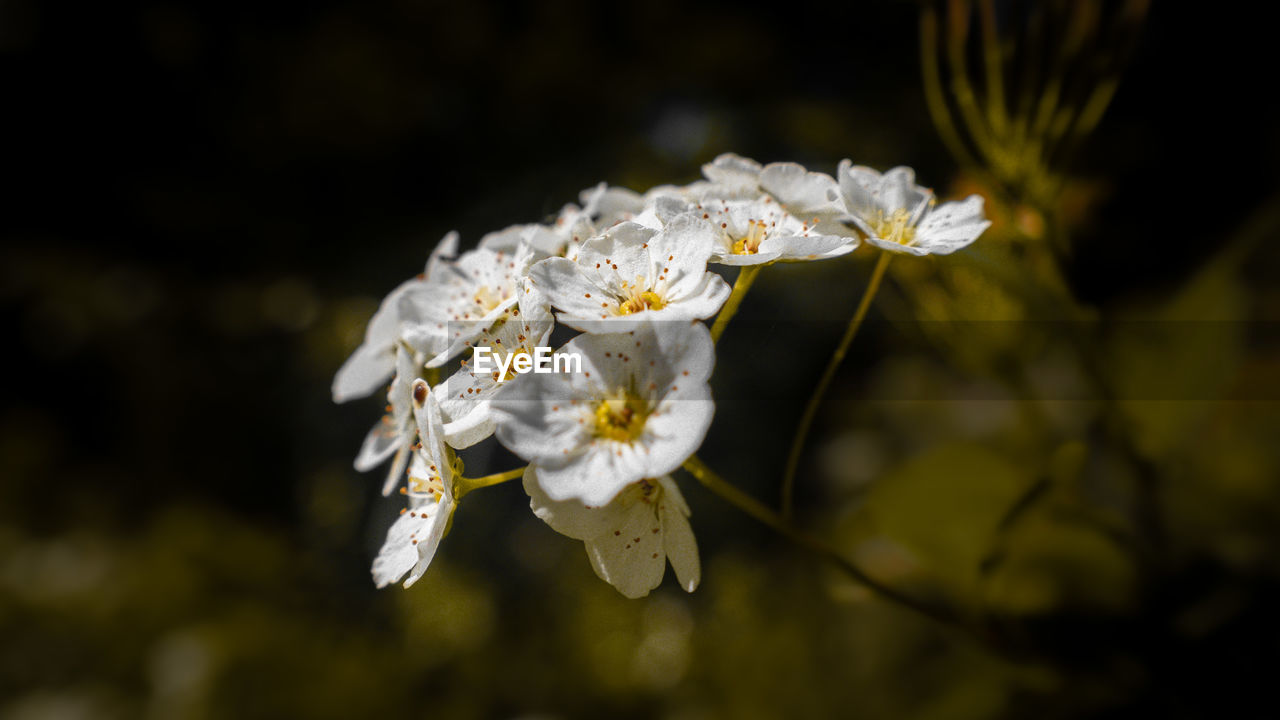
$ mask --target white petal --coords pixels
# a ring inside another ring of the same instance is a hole
[[[381,492],[383,496],[390,496],[393,491],[399,484],[401,479],[404,475],[406,466],[408,463],[411,452],[412,435],[406,434],[402,445],[398,448],[393,461],[389,469]]]
[[[680,320],[705,320],[716,314],[727,300],[732,291],[730,286],[718,274],[711,272],[704,272],[697,285],[680,287],[680,295],[672,295],[670,304],[660,310],[646,312],[655,320],[666,322],[674,322]]]
[[[573,317],[594,318],[602,314],[607,316],[612,315],[617,305],[616,298],[599,284],[590,280],[580,265],[565,258],[550,258],[532,265],[529,277],[534,287],[545,295],[551,304]]]
[[[464,449],[477,444],[490,437],[496,430],[496,420],[490,409],[490,405],[487,400],[483,400],[473,406],[470,412],[457,420],[443,424],[444,438],[448,445],[457,449]]]
[[[386,415],[372,427],[365,439],[354,463],[355,469],[361,472],[366,472],[379,465],[394,454],[403,443],[403,428],[396,427],[391,415]]]
[[[783,260],[790,261],[816,260],[834,258],[848,253],[857,247],[857,240],[850,237],[827,235],[810,235],[781,238],[768,238],[759,246],[762,252],[768,251],[780,256]]]
[[[575,499],[588,505],[599,506],[610,502],[628,485],[645,477],[648,460],[648,448],[639,444],[623,443],[605,439],[595,439],[583,451],[560,462],[558,457],[538,462],[539,483],[549,497],[556,500]]]
[[[695,539],[690,525],[688,521],[689,509],[675,482],[667,475],[658,479],[664,491],[663,497],[659,500],[658,515],[662,525],[663,546],[664,552],[671,564],[680,585],[688,592],[693,592],[700,583],[701,575],[700,560]]]
[[[377,587],[381,588],[396,582],[418,563],[419,557],[416,545],[412,543],[412,535],[425,535],[424,531],[430,522],[428,518],[415,513],[412,517],[406,512],[398,517],[389,530],[386,540],[372,566],[372,574]]]
[[[650,240],[648,248],[652,263],[650,273],[656,281],[654,286],[667,288],[673,297],[679,297],[682,288],[692,288],[699,285],[706,272],[706,265],[715,245],[718,234],[711,223],[691,211],[672,218],[662,231]]]
[[[617,507],[614,502],[604,506],[588,506],[578,499],[562,500],[553,500],[545,491],[538,480],[536,466],[530,464],[523,477],[524,488],[530,499],[530,505],[536,516],[544,521],[555,531],[574,539],[583,540],[605,533],[607,527],[618,524],[615,518]]]
[[[674,471],[696,452],[702,443],[713,419],[715,409],[709,387],[703,382],[696,382],[683,377],[678,381],[680,389],[666,393],[656,411],[647,418],[641,440],[647,451],[641,477],[657,477]]]
[[[948,254],[964,247],[971,243],[990,226],[990,221],[985,219],[983,208],[983,198],[976,194],[970,196],[963,201],[945,203],[927,213],[917,229],[916,244],[935,254]]]
[[[425,277],[428,281],[434,279],[442,266],[456,257],[459,241],[459,233],[451,231],[444,236],[430,255],[426,266]]]
[[[762,249],[754,254],[737,254],[730,252],[717,251],[712,257],[710,261],[720,264],[730,266],[744,266],[764,264],[779,259],[783,254],[779,251]]]
[[[794,163],[773,163],[764,167],[760,177],[760,186],[776,198],[790,211],[800,217],[812,214],[829,214],[841,212],[839,188],[833,178],[823,173],[809,172],[804,167]]]
[[[504,447],[527,461],[559,458],[580,451],[585,435],[586,408],[570,404],[575,397],[574,376],[566,374],[535,374],[525,376],[522,382],[506,384],[490,401],[491,410],[497,422],[495,435]]]
[[[710,378],[715,364],[715,353],[714,344],[705,325],[697,322],[656,322],[651,324],[651,340],[646,336],[636,336],[641,351],[658,354],[672,368],[681,371],[688,371],[688,375],[680,375],[691,381],[690,385],[705,381]]]
[[[377,587],[381,588],[398,581],[412,570],[412,575],[405,581],[405,588],[420,578],[434,556],[453,509],[452,500],[445,504],[431,502],[410,508],[399,516],[388,531],[387,538],[372,566],[372,574]]]
[[[879,238],[873,235],[869,235],[866,240],[867,243],[886,251],[917,256],[924,256],[930,254],[930,250],[925,246],[917,244],[903,245],[903,244]]]
[[[513,226],[488,234],[481,238],[478,247],[514,255],[524,246],[530,250],[534,260],[538,260],[563,254],[569,238],[558,233],[551,228],[538,224],[522,224]]]
[[[655,198],[649,205],[645,212],[638,216],[635,222],[660,229],[682,214],[689,212],[690,208],[690,203],[678,197],[661,196]],[[650,221],[656,221],[656,225],[647,224],[646,219]]]
[[[665,570],[666,560],[662,542],[661,526],[654,507],[646,502],[631,500],[616,526],[608,527],[604,533],[586,542],[587,553],[597,575],[614,586],[620,593],[629,598],[643,597],[660,584]]]
[[[652,276],[652,268],[648,246],[658,231],[632,222],[623,222],[607,230],[601,235],[586,241],[579,252],[578,263],[584,275],[601,288],[617,292],[636,283],[638,277],[642,279]]]
[[[705,177],[714,184],[725,188],[728,193],[735,195],[753,195],[758,193],[759,178],[763,168],[757,161],[730,153],[726,153],[719,156],[711,163],[703,165],[702,170]]]
[[[340,403],[370,395],[387,381],[393,373],[395,362],[391,344],[375,345],[366,343],[360,346],[346,361],[335,376],[331,389],[334,402]]]
[[[602,182],[596,187],[581,191],[580,198],[584,213],[598,223],[598,227],[606,228],[640,213],[644,208],[645,202],[641,195],[625,188],[609,186]]]
[[[404,587],[408,588],[422,577],[437,551],[441,540],[448,525],[448,521],[455,507],[455,503],[450,500],[436,505],[438,509],[433,515],[430,522],[425,528],[425,536],[419,536],[417,545],[418,561],[404,582]]]
[[[898,210],[904,210],[912,214],[920,207],[931,199],[932,195],[931,191],[916,184],[914,171],[910,167],[900,166],[890,170],[883,175],[880,190],[880,201],[884,209],[889,213]]]
[[[478,243],[478,247],[490,250],[510,253],[514,253],[519,247],[526,233],[538,226],[527,224],[511,225],[501,230],[489,233],[483,236]]]
[[[837,173],[840,190],[843,197],[847,212],[863,222],[869,222],[873,220],[878,210],[884,210],[879,195],[882,179],[881,174],[873,169],[862,166],[855,166],[846,158],[839,165]]]
[[[603,315],[592,317],[562,313],[557,316],[557,320],[562,324],[588,334],[625,334],[633,331],[647,322],[647,317],[658,312],[666,312],[666,308],[661,311],[648,310],[630,315]]]
[[[413,385],[414,414],[417,425],[418,437],[422,447],[420,454],[422,459],[429,464],[437,467],[440,477],[447,489],[451,489],[453,480],[452,467],[449,462],[445,444],[442,416],[437,396],[423,380],[416,380]]]

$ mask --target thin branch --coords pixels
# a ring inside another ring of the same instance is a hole
[[[813,422],[829,387],[853,340],[866,317],[871,302],[877,292],[892,254],[882,250],[880,256],[857,308],[840,342],[827,365],[807,404],[799,424],[790,449],[781,487],[781,503],[782,517],[789,520],[792,516],[794,483],[804,445]]]

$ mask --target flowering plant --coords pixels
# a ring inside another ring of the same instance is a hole
[[[417,581],[427,569],[463,497],[473,490],[522,477],[534,513],[557,531],[584,542],[594,572],[628,597],[642,597],[661,583],[668,560],[682,588],[695,590],[702,574],[688,507],[672,474],[682,468],[713,492],[802,545],[832,559],[857,579],[908,605],[914,602],[874,582],[836,552],[790,524],[790,501],[797,462],[821,399],[860,325],[892,255],[948,254],[969,245],[988,227],[981,196],[937,205],[932,191],[917,185],[909,167],[882,173],[844,161],[836,178],[790,163],[761,164],[729,153],[703,167],[705,179],[686,186],[659,186],[642,194],[602,184],[584,192],[548,223],[517,225],[481,238],[477,248],[458,254],[458,235],[450,232],[432,252],[424,273],[393,290],[370,321],[364,341],[339,371],[331,388],[337,403],[369,395],[389,380],[388,413],[370,433],[355,463],[363,471],[392,458],[384,495],[399,487],[409,500],[372,567],[377,585]],[[862,300],[799,422],[782,488],[782,509],[778,513],[716,475],[696,454],[712,422],[715,407],[709,383],[715,366],[715,347],[760,270],[775,263],[835,260],[854,251],[864,239],[881,253]],[[523,468],[477,477],[467,476],[455,452],[492,438],[529,463]],[[563,372],[523,374],[558,325],[580,332],[560,349],[581,362]],[[738,268],[732,288],[715,268]]]

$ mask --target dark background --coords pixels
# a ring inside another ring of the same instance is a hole
[[[1189,718],[1266,698],[1264,669],[1277,667],[1275,537],[1242,528],[1259,561],[1242,570],[1187,540],[1137,602],[1111,614],[1053,612],[1014,633],[1016,652],[996,654],[896,610],[860,605],[818,565],[693,487],[688,492],[705,565],[704,587],[689,599],[668,585],[652,599],[628,605],[590,575],[579,548],[529,518],[518,487],[497,488],[464,509],[422,587],[375,592],[366,569],[396,507],[349,464],[381,401],[332,406],[327,385],[383,293],[418,271],[437,238],[456,228],[468,244],[487,231],[541,219],[599,180],[636,188],[695,179],[700,164],[725,151],[832,172],[841,157],[881,168],[907,163],[944,195],[964,179],[938,139],[921,93],[917,3],[734,3],[147,3],[75,5],[9,0],[0,3],[4,196],[0,222],[0,306],[9,369],[0,421],[0,715],[19,717],[347,716],[404,707],[477,716],[520,713],[849,714],[871,717],[1076,716],[1153,710]],[[1275,221],[1278,111],[1269,98],[1273,29],[1240,6],[1166,3],[1154,7],[1115,101],[1070,168],[1093,200],[1071,222],[1074,253],[1064,272],[1079,304],[1101,313],[1174,293],[1242,232],[1259,232],[1236,280],[1252,300],[1254,326],[1277,318]],[[719,377],[720,418],[703,454],[767,497],[807,387],[854,302],[866,268],[853,270],[783,271],[762,299],[796,281],[832,310],[810,322],[823,337],[802,361],[773,350]],[[1264,528],[1275,513],[1274,458],[1264,457],[1247,520],[1228,515],[1223,527]],[[1192,643],[1168,628],[1204,595],[1222,617]],[[1251,375],[1275,383],[1275,333],[1249,345]],[[749,335],[780,321],[763,299],[738,330]],[[827,495],[801,489],[802,514],[822,523]],[[1272,401],[1251,424],[1270,439],[1276,428]],[[876,675],[922,656],[921,676]],[[774,435],[745,458],[741,438]],[[515,460],[497,455],[475,461],[505,470]],[[864,387],[850,379],[837,392],[849,398]],[[956,668],[984,667],[981,683]],[[869,364],[874,344],[852,360]]]

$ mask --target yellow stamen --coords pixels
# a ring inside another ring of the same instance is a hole
[[[501,293],[493,290],[487,286],[481,286],[476,293],[472,300],[486,313],[497,307],[503,300]]]
[[[633,442],[642,434],[649,412],[648,407],[640,397],[628,391],[618,391],[601,399],[595,410],[595,436],[621,442]]]
[[[428,478],[423,478],[410,476],[408,482],[409,489],[413,494],[422,495],[428,494],[432,495],[436,502],[440,501],[442,497],[444,488],[442,479],[437,476],[432,476]]]
[[[748,255],[757,254],[761,243],[765,237],[767,225],[763,220],[748,221],[748,233],[734,242],[731,249],[733,254],[742,255]]]
[[[661,296],[650,290],[640,291],[638,287],[633,287],[630,293],[621,303],[618,310],[619,315],[627,315],[647,310],[661,310],[666,304]]]
[[[498,382],[505,382],[516,375],[515,364],[516,359],[521,355],[530,357],[530,367],[534,366],[532,354],[527,348],[521,347],[512,353],[507,369]]]
[[[903,209],[897,209],[886,219],[883,210],[877,210],[875,220],[870,224],[876,236],[882,239],[904,245],[909,245],[914,241],[915,227],[911,226],[909,213]]]

